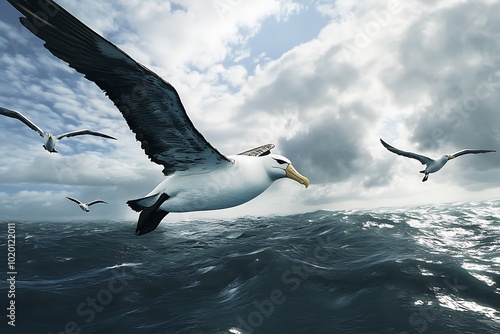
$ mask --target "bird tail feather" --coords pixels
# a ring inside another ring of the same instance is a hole
[[[160,195],[161,194],[155,194],[153,195],[141,198],[130,200],[126,202],[129,207],[134,210],[134,211],[139,212],[145,209],[146,208],[151,207],[158,199]]]

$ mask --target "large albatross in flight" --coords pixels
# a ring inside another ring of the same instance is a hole
[[[25,16],[19,19],[23,25],[45,42],[44,46],[53,54],[64,61],[102,89],[120,111],[151,161],[164,166],[163,173],[167,178],[144,197],[128,201],[129,206],[140,213],[135,234],[140,235],[153,231],[169,212],[185,212],[222,209],[242,204],[254,198],[266,190],[275,180],[287,177],[308,187],[309,180],[297,172],[287,158],[269,152],[275,145],[269,144],[234,155],[224,156],[210,144],[195,127],[187,115],[178,94],[172,85],[162,79],[156,74],[134,60],[124,52],[88,27],[52,0],[7,0]]]
[[[497,151],[493,150],[464,149],[452,154],[447,154],[440,157],[436,159],[432,159],[428,157],[418,154],[401,150],[394,147],[388,144],[380,138],[380,141],[385,148],[390,151],[396,154],[406,157],[415,159],[419,161],[424,165],[426,165],[426,168],[419,172],[424,174],[423,182],[427,181],[428,177],[430,173],[434,173],[440,170],[449,160],[453,159],[462,155],[495,152]]]
[[[38,133],[45,141],[43,145],[43,148],[52,153],[57,153],[55,146],[57,142],[63,138],[76,136],[83,135],[92,135],[115,140],[117,139],[106,134],[86,129],[78,130],[69,132],[56,136],[51,133],[46,132],[31,121],[24,115],[17,111],[4,108],[0,106],[0,115],[2,115],[20,120],[22,122],[30,128]]]

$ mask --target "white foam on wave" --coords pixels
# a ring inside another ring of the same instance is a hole
[[[123,264],[118,264],[108,267],[105,268],[107,269],[113,269],[121,267],[134,267],[142,265],[142,263],[121,263]]]

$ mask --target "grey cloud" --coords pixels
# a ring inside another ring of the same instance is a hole
[[[401,104],[405,104],[412,99],[416,91],[429,91],[432,96],[454,96],[463,94],[461,87],[464,81],[470,80],[472,76],[489,74],[493,70],[490,57],[497,58],[496,53],[498,35],[500,31],[498,24],[491,22],[498,22],[499,4],[483,4],[479,2],[467,2],[453,7],[441,9],[425,14],[407,30],[397,51],[401,66],[392,68],[385,73],[384,83],[394,92],[394,96]],[[476,62],[481,58],[481,62]]]
[[[270,75],[272,81],[267,85],[259,89],[247,100],[240,116],[246,116],[248,110],[259,110],[270,111],[274,109],[280,109],[287,105],[294,105],[300,108],[306,106],[310,108],[323,106],[326,100],[332,97],[332,90],[338,94],[344,91],[358,79],[359,75],[357,71],[351,65],[335,63],[332,59],[335,52],[340,52],[340,48],[336,47],[325,53],[313,62],[307,59],[294,59],[288,62],[284,59],[284,68],[279,67],[279,72],[274,74],[272,69]],[[294,57],[292,54],[287,57]]]
[[[364,146],[364,135],[367,131],[369,124],[368,120],[373,118],[373,112],[361,103],[357,102],[352,104],[340,107],[339,111],[332,111],[332,115],[328,118],[319,120],[311,124],[307,132],[299,134],[291,139],[280,142],[280,148],[286,156],[292,159],[297,168],[308,174],[312,183],[325,183],[342,181],[352,177],[363,169],[367,162],[365,159],[370,159],[370,155]]]
[[[388,159],[380,160],[369,160],[368,154],[365,157],[366,161],[363,172],[364,176],[362,176],[361,182],[361,186],[366,189],[379,187],[384,186],[390,183],[393,178],[394,174],[391,170],[393,168],[393,164],[392,160]]]

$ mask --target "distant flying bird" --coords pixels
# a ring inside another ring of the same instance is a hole
[[[126,202],[132,209],[140,212],[135,235],[140,235],[153,231],[169,212],[185,212],[222,209],[240,205],[254,198],[266,190],[275,180],[287,177],[308,187],[309,180],[297,172],[287,158],[269,152],[275,145],[269,144],[235,155],[224,156],[210,144],[195,127],[187,115],[179,96],[173,86],[145,67],[134,60],[120,49],[85,25],[53,1],[45,0],[34,1],[18,0],[8,1],[24,15],[20,20],[23,25],[45,42],[44,46],[52,53],[99,86],[114,103],[120,111],[151,161],[164,166],[163,173],[168,177],[146,196]]]
[[[100,200],[95,200],[91,202],[87,203],[84,203],[76,199],[69,197],[65,197],[68,199],[76,203],[83,211],[88,212],[90,211],[89,206],[91,206],[95,204],[102,203],[107,204],[107,202]]]
[[[45,142],[43,146],[46,150],[52,153],[57,153],[55,146],[57,142],[61,139],[65,137],[70,137],[82,135],[90,135],[102,137],[115,140],[117,139],[106,134],[85,129],[68,132],[57,136],[55,136],[52,134],[44,131],[25,116],[19,112],[0,107],[0,115],[2,115],[20,120],[22,122],[34,131],[38,132],[41,137],[45,139]]]
[[[444,155],[436,159],[432,159],[428,157],[414,153],[400,150],[388,144],[380,138],[380,141],[383,146],[393,153],[420,161],[424,165],[426,165],[426,168],[419,172],[425,174],[422,182],[427,181],[429,173],[434,173],[440,170],[449,160],[453,159],[462,155],[483,153],[496,152],[495,150],[486,150],[466,149],[462,150],[450,155]]]

